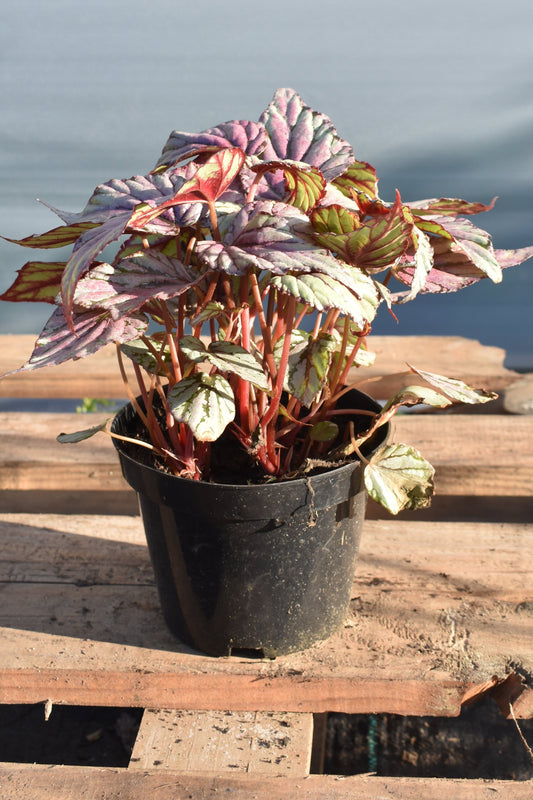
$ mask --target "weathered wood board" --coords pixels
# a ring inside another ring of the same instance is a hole
[[[459,713],[461,700],[470,687],[517,667],[529,676],[533,659],[533,576],[530,555],[533,548],[533,524],[468,523],[468,527],[447,522],[367,521],[353,588],[350,613],[338,634],[306,651],[268,662],[235,658],[215,659],[201,655],[175,641],[163,626],[139,517],[1,514],[0,535],[3,545],[0,562],[0,702],[53,702],[195,709],[376,712],[448,715]],[[526,689],[516,703],[516,712],[526,717],[533,714],[532,694]]]
[[[20,800],[25,797],[34,800],[95,800],[100,797],[109,800],[145,800],[150,797],[156,800],[209,800],[220,797],[230,797],[234,800],[340,800],[530,800],[533,795],[533,782],[469,780],[447,780],[412,778],[396,778],[361,775],[348,777],[317,775],[300,778],[289,777],[273,778],[247,775],[223,776],[180,775],[177,771],[143,771],[53,766],[6,765],[0,766],[0,784],[3,800]]]

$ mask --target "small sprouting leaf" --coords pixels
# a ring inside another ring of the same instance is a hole
[[[139,229],[144,227],[165,210],[184,203],[203,202],[214,202],[230,185],[237,175],[245,160],[245,153],[238,148],[220,150],[209,158],[197,168],[195,174],[180,187],[174,196],[160,202],[141,204],[133,213],[129,222],[130,226]]]
[[[370,272],[380,271],[395,264],[405,252],[410,244],[413,226],[413,222],[402,205],[398,193],[397,199],[389,214],[370,218],[358,229],[347,236],[346,248],[344,252],[347,261]]]
[[[463,403],[472,404],[486,403],[497,398],[497,393],[486,391],[482,389],[474,389],[462,381],[433,373],[417,369],[408,364],[412,372],[417,374],[452,400]]]
[[[327,442],[335,439],[339,432],[339,426],[335,423],[329,420],[324,420],[318,423],[317,423],[311,427],[309,434],[310,440],[321,442]]]
[[[43,302],[54,303],[60,291],[61,278],[67,262],[27,262],[18,272],[17,277],[13,284],[0,296],[0,300],[11,302]]]
[[[365,487],[369,495],[394,515],[405,509],[416,509],[428,506],[434,489],[433,479],[434,475],[434,468],[421,455],[417,450],[404,444],[393,444],[379,449],[365,467],[364,474]]]
[[[261,174],[278,170],[282,170],[285,177],[288,194],[283,201],[296,207],[304,213],[315,207],[318,202],[324,197],[326,188],[326,180],[318,168],[307,165],[286,160],[261,163],[252,167],[252,171]]]
[[[333,184],[338,187],[343,194],[351,199],[353,192],[362,192],[372,199],[377,198],[377,179],[375,170],[368,162],[354,161],[345,172],[334,180]]]
[[[244,348],[234,343],[226,341],[216,341],[210,343],[208,347],[207,357],[210,363],[222,371],[226,371],[236,374],[239,378],[252,384],[258,388],[267,391],[270,389],[269,383],[260,363],[256,359],[253,355]]]
[[[78,222],[71,225],[57,227],[47,232],[40,235],[33,235],[20,240],[3,237],[6,241],[27,247],[39,249],[58,248],[73,244],[81,235],[94,228],[99,226],[98,222]]]
[[[168,393],[168,399],[170,410],[176,421],[184,423],[189,426],[198,441],[214,441],[219,438],[229,423],[233,421],[235,414],[235,403],[233,393],[229,382],[222,376],[217,374],[210,376],[204,373],[199,373],[183,379],[174,385]]]
[[[108,420],[105,421],[88,429],[71,433],[60,433],[56,438],[58,442],[68,444],[77,443],[90,438],[99,432],[105,430],[108,422]]]

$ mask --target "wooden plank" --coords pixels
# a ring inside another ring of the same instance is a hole
[[[263,775],[304,777],[309,774],[313,734],[313,715],[278,712],[190,711],[163,709],[145,709],[130,761],[130,769],[141,770],[160,769],[177,771],[181,775],[202,772],[215,774],[219,777],[240,772],[252,775]]]
[[[483,346],[478,342],[460,337],[402,336],[370,336],[369,349],[376,353],[376,362],[372,367],[351,373],[356,381],[359,377],[367,383],[361,388],[376,397],[387,398],[413,378],[406,378],[406,364],[458,378],[499,392],[516,379],[517,374],[503,367],[505,353],[501,348]],[[0,396],[6,397],[77,398],[86,396],[100,398],[123,398],[125,394],[117,367],[115,348],[110,346],[83,360],[67,362],[59,366],[13,374],[0,381]],[[17,369],[30,357],[36,337],[19,335],[0,335],[0,376]]]
[[[511,416],[444,414],[406,414],[396,418],[391,440],[405,442],[417,448],[436,468],[437,491],[440,495],[516,497],[533,497],[533,450],[530,445],[533,440],[533,416]],[[56,442],[56,435],[63,431],[71,432],[103,421],[107,415],[95,414],[89,418],[75,414],[58,414],[36,413],[31,415],[31,427],[26,413],[2,413],[0,417],[0,489],[4,491],[125,492],[129,490],[121,475],[117,456],[110,439],[103,434],[76,445],[63,445]],[[11,510],[3,503],[2,510]]]
[[[5,764],[0,766],[0,784],[3,800],[20,800],[25,797],[34,800],[94,800],[105,797],[105,800],[144,800],[148,797],[158,800],[211,800],[215,797],[228,796],[235,800],[331,800],[451,800],[530,800],[533,795],[533,781],[516,782],[512,781],[377,777],[366,775],[340,777],[334,776],[313,775],[303,778],[285,776],[280,778],[246,775],[223,776],[181,775],[174,771],[139,771],[89,767],[35,766]]]
[[[233,710],[382,712],[442,715],[457,714],[466,689],[521,664],[521,673],[533,684],[533,578],[530,554],[533,548],[533,525],[429,523],[397,520],[367,521],[353,588],[350,611],[340,632],[306,651],[269,662],[239,658],[215,659],[203,656],[174,640],[164,628],[150,571],[139,518],[10,514],[0,516],[1,557],[0,574],[0,702],[52,702],[194,709],[226,709],[230,697]],[[514,709],[521,716],[533,715],[533,693],[524,690]]]

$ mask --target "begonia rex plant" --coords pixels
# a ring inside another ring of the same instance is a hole
[[[398,191],[392,204],[379,198],[375,168],[355,158],[351,146],[339,136],[328,117],[311,109],[292,89],[279,89],[258,121],[230,121],[197,134],[172,132],[152,173],[99,185],[80,214],[52,209],[65,223],[45,233],[14,241],[29,248],[73,247],[67,262],[26,262],[2,300],[48,302],[55,307],[22,371],[85,357],[114,342],[126,391],[144,426],[144,442],[162,468],[193,480],[225,479],[213,471],[213,443],[233,441],[248,457],[242,480],[284,480],[359,457],[364,461],[367,492],[393,512],[427,505],[433,486],[433,469],[415,449],[403,444],[385,444],[367,461],[360,451],[364,441],[402,406],[421,402],[441,407],[453,401],[484,402],[495,396],[438,375],[412,369],[423,380],[389,399],[380,414],[336,408],[339,400],[356,382],[357,369],[372,362],[366,342],[379,307],[413,300],[419,293],[456,291],[487,277],[499,283],[503,269],[533,256],[533,247],[512,251],[494,250],[489,235],[465,218],[493,207],[446,198],[404,203]],[[130,359],[139,387],[134,392],[127,379],[123,359]],[[59,436],[65,442],[77,441],[107,427]],[[368,414],[363,432],[350,420]],[[103,251],[117,242],[114,256],[106,261]],[[392,279],[404,287],[393,293]]]

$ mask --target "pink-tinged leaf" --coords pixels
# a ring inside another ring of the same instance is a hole
[[[149,252],[129,259],[124,259],[114,266],[103,264],[92,270],[78,282],[73,303],[79,308],[112,310],[114,318],[130,315],[143,307],[148,301],[159,299],[165,301],[178,296],[203,280],[204,276],[200,270],[187,266],[177,259],[166,256],[161,253]]]
[[[363,193],[372,199],[377,198],[377,186],[378,182],[375,169],[366,162],[356,161],[349,166],[347,170],[334,180],[333,184],[338,187],[343,194],[348,197],[352,197],[354,192],[359,193]]]
[[[190,164],[183,167],[169,170],[161,174],[134,177],[127,180],[113,179],[97,187],[83,210],[78,213],[66,212],[45,204],[49,208],[67,223],[73,225],[82,221],[90,221],[95,223],[107,221],[110,217],[133,211],[140,203],[150,203],[154,205],[174,196],[181,186],[195,174],[198,165]],[[162,217],[153,224],[160,226],[164,223],[174,232],[181,226],[195,225],[204,211],[204,205],[199,202],[173,208],[163,213]]]
[[[426,280],[421,293],[448,293],[457,291],[473,284],[487,276],[475,266],[465,253],[457,248],[453,249],[455,243],[445,239],[431,239],[433,250],[433,267],[426,276]],[[408,254],[402,259],[402,263],[394,269],[395,278],[411,287],[414,273],[413,256]],[[404,293],[397,293],[394,298],[398,302],[406,297]]]
[[[223,243],[208,241],[198,242],[195,250],[199,263],[210,269],[223,271],[229,274],[242,275],[250,268],[260,271],[267,270],[275,274],[283,274],[288,271],[321,271],[334,270],[338,265],[335,259],[325,250],[299,236],[311,232],[307,217],[291,205],[261,200],[246,205],[235,217],[225,236]]]
[[[453,237],[454,241],[451,245],[451,249],[464,252],[471,262],[494,282],[499,283],[502,279],[501,269],[495,257],[490,235],[485,231],[473,225],[469,220],[462,218],[455,218],[441,217],[438,221]]]
[[[423,290],[434,263],[434,252],[432,247],[430,238],[421,230],[414,228],[412,232],[413,240],[415,244],[415,251],[413,259],[414,263],[414,268],[410,284],[410,291],[398,301],[404,303],[412,300],[417,294]]]
[[[253,172],[263,174],[280,170],[284,173],[287,191],[283,201],[296,207],[304,213],[315,207],[320,200],[325,196],[326,188],[326,181],[318,168],[286,161],[275,161],[256,165],[251,168]]]
[[[480,213],[491,210],[494,206],[498,197],[494,197],[492,201],[488,206],[481,203],[472,203],[459,199],[446,198],[422,200],[416,202],[408,203],[409,207],[415,210],[418,215],[429,215],[433,216],[448,215],[455,216],[460,214],[465,215],[471,215]]]
[[[238,148],[248,155],[259,155],[264,148],[266,141],[266,133],[263,125],[256,122],[244,121],[231,121],[206,130],[200,133],[190,133],[174,131],[170,136],[155,167],[169,166],[187,158],[195,156],[200,153],[206,153],[213,152],[222,148]]]
[[[27,262],[18,272],[17,278],[9,289],[0,296],[0,300],[11,302],[41,302],[54,303],[56,298],[60,291],[60,283],[66,262]]]
[[[61,308],[57,308],[48,321],[36,342],[34,350],[29,360],[19,371],[27,371],[46,366],[54,366],[72,360],[83,358],[96,352],[109,343],[124,343],[139,337],[148,327],[148,319],[142,315],[123,317],[115,321],[109,312],[73,310],[73,321],[77,334],[73,334],[64,316]]]
[[[184,183],[172,197],[161,202],[149,202],[138,207],[133,213],[130,220],[130,227],[137,229],[142,229],[165,210],[183,203],[203,202],[212,203],[229,188],[244,163],[245,155],[243,151],[237,148],[218,151],[200,166],[196,170],[194,176]]]
[[[62,279],[61,288],[63,307],[67,320],[71,323],[71,309],[77,283],[81,276],[93,265],[95,257],[108,245],[120,238],[124,231],[130,216],[129,212],[122,213],[112,217],[102,224],[95,230],[87,231],[79,240],[65,268]]]
[[[265,160],[290,160],[306,163],[319,169],[327,181],[332,181],[344,172],[354,160],[353,151],[349,143],[340,138],[330,119],[325,115],[310,108],[294,90],[286,88],[277,90],[272,101],[260,118],[268,134],[268,141],[261,158]],[[281,175],[269,176],[270,196],[282,198],[284,194],[285,184]]]
[[[494,254],[501,268],[505,268],[518,265],[533,257],[533,246],[531,246],[513,250],[495,249]]]
[[[33,235],[20,240],[2,237],[7,241],[23,246],[38,249],[60,248],[74,243],[86,232],[98,226],[98,223],[92,222],[80,222],[69,225],[58,227],[40,235]]]

